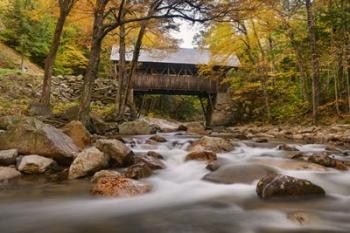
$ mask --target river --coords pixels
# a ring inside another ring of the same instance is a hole
[[[166,169],[160,170],[145,180],[153,185],[153,191],[147,194],[131,198],[97,198],[89,195],[91,184],[88,179],[52,181],[36,177],[25,177],[15,183],[0,184],[0,233],[88,233],[92,232],[101,233],[113,232],[122,233],[255,233],[288,233],[303,233],[350,232],[350,172],[331,169],[325,171],[299,170],[278,167],[280,173],[309,180],[325,189],[327,195],[321,198],[269,200],[260,200],[255,192],[257,181],[247,184],[217,184],[203,181],[202,177],[209,172],[204,162],[194,161],[185,162],[186,148],[197,136],[170,133],[172,134],[162,134],[169,142],[156,145],[145,144],[146,136],[131,137],[128,144],[137,155],[152,150],[163,155]],[[240,141],[233,152],[217,154],[220,159],[225,159],[226,163],[241,164],[249,164],[259,162],[277,164],[284,161],[282,152],[273,146],[254,146]],[[325,149],[325,145],[297,145],[300,151],[321,151]],[[296,222],[290,216],[300,216]]]

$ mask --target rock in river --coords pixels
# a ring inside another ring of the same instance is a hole
[[[153,172],[151,168],[146,164],[142,162],[139,162],[129,167],[125,173],[125,177],[135,179],[139,179],[146,178],[152,175]]]
[[[14,168],[8,167],[0,167],[0,182],[5,181],[16,178],[22,175],[21,174],[21,173]]]
[[[75,159],[70,167],[69,172],[69,179],[73,179],[86,176],[86,175],[91,174],[104,168],[108,166],[109,161],[109,157],[95,147],[91,147],[91,148],[86,149],[80,153],[78,155],[76,159]]]
[[[130,197],[140,195],[148,192],[151,191],[151,187],[149,184],[138,181],[120,176],[121,177],[104,177],[100,179],[99,178],[96,184],[95,184],[92,190],[92,194],[97,195],[108,197]]]
[[[94,184],[95,183],[101,178],[108,177],[115,178],[121,176],[122,176],[118,171],[110,170],[102,170],[97,172],[96,172],[92,178],[91,180]]]
[[[185,159],[186,161],[193,160],[208,161],[212,161],[217,160],[217,156],[216,153],[209,151],[195,151],[188,154],[187,154]]]
[[[135,159],[136,163],[140,163],[139,162],[147,164],[152,170],[163,169],[165,168],[165,164],[162,161],[155,157],[144,155],[142,156],[137,156]]]
[[[119,126],[119,133],[122,135],[147,135],[156,133],[159,128],[157,125],[151,124],[145,121],[141,120],[137,120],[135,121],[125,122]]]
[[[44,173],[52,168],[57,164],[54,160],[37,155],[28,155],[22,157],[19,162],[17,168],[20,171],[27,174],[40,174]]]
[[[290,176],[275,174],[271,174],[260,179],[257,185],[256,191],[259,197],[266,199],[276,197],[287,197],[310,196],[321,196],[325,195],[325,191],[320,187],[314,184],[307,180],[295,178]]]
[[[108,156],[117,163],[118,166],[126,166],[132,164],[134,160],[134,154],[125,144],[118,140],[114,139],[100,139],[102,140],[97,140],[96,145],[97,148]]]
[[[17,149],[9,149],[11,150],[6,150],[0,151],[0,165],[9,165],[14,164],[16,163],[16,159],[18,155],[18,153]]]
[[[70,137],[71,137],[73,141],[80,149],[84,149],[85,148],[89,145],[91,144],[91,136],[87,129],[84,126],[80,121],[71,121],[71,122],[64,126],[65,127],[61,130]]]
[[[157,142],[164,143],[162,142],[167,142],[167,141],[164,137],[157,135],[155,135],[151,137],[148,139],[156,142]]]
[[[52,126],[46,124],[34,118],[25,118],[16,124],[10,125],[6,131],[0,135],[0,150],[3,150],[16,148],[19,154],[28,155],[35,154],[55,159],[56,161],[64,163],[70,163],[74,158],[79,149],[73,142],[71,138],[59,130]]]
[[[226,165],[221,167],[217,170],[213,172],[209,173],[203,177],[203,181],[204,180],[216,183],[230,184],[237,183],[251,183],[255,180],[257,180],[269,174],[277,173],[277,171],[271,167],[255,164],[243,164],[241,165]]]
[[[217,137],[212,137],[204,136],[197,141],[192,144],[189,149],[191,151],[203,151],[203,150],[216,152],[216,153],[232,151],[234,148],[234,144],[225,139]]]

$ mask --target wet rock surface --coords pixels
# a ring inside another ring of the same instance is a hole
[[[164,169],[166,167],[164,163],[160,160],[158,158],[146,155],[142,156],[137,156],[135,159],[135,163],[145,163],[150,168],[153,170]]]
[[[27,174],[40,174],[44,173],[48,171],[56,165],[55,161],[51,159],[36,155],[26,155],[28,156],[23,156],[18,163],[17,168],[20,171]]]
[[[72,139],[54,127],[46,124],[34,118],[26,118],[21,120],[16,124],[10,125],[6,131],[0,135],[0,150],[3,150],[16,148],[20,154],[25,155],[36,154],[54,159],[59,162],[66,163],[71,162],[79,151],[79,148],[74,143]]]
[[[271,167],[255,164],[250,164],[248,165],[225,165],[213,172],[211,172],[204,176],[203,179],[204,180],[216,183],[228,184],[241,183],[251,183],[256,180],[260,179],[260,178],[270,174],[275,174],[279,172]]]
[[[130,197],[140,195],[148,192],[152,190],[151,185],[131,179],[123,177],[104,177],[100,179],[99,179],[92,189],[91,194],[96,195],[108,197]]]
[[[120,125],[119,128],[119,133],[122,135],[147,135],[156,133],[159,129],[159,127],[155,125],[147,123],[146,121],[140,120],[135,120],[137,121],[126,122]]]
[[[109,157],[95,147],[91,147],[91,148],[86,149],[77,155],[76,159],[73,162],[69,169],[69,179],[74,179],[78,178],[83,177],[89,174],[93,174],[95,172],[107,167],[109,163]]]
[[[103,170],[96,172],[92,178],[91,179],[92,182],[95,183],[100,179],[105,177],[114,178],[122,176],[118,171],[110,170]]]
[[[63,133],[67,134],[68,136],[72,138],[73,142],[81,149],[83,149],[90,145],[91,143],[91,136],[87,129],[84,126],[80,121],[72,121],[69,123],[62,129]]]
[[[0,182],[2,182],[10,180],[21,176],[21,173],[14,168],[10,167],[6,167],[0,166]]]
[[[161,143],[166,142],[168,141],[163,137],[158,135],[155,135],[149,138],[149,140],[150,140]]]
[[[159,153],[158,153],[154,151],[148,151],[146,155],[152,157],[159,159],[164,159],[164,156]]]
[[[114,161],[116,162],[117,166],[126,166],[132,164],[134,160],[134,154],[125,144],[118,140],[114,139],[100,139],[102,140],[97,140],[96,145],[96,147],[108,156]]]
[[[216,153],[209,151],[195,151],[188,154],[187,153],[185,160],[187,161],[191,160],[208,161],[213,161],[217,160],[217,156]]]
[[[234,144],[231,142],[225,139],[217,137],[211,137],[205,136],[196,141],[190,146],[189,150],[192,151],[203,151],[201,150],[212,151],[217,153],[224,152],[228,152],[233,150],[234,148]]]
[[[256,191],[259,197],[264,199],[286,197],[291,197],[324,196],[326,191],[320,187],[314,184],[307,180],[295,178],[290,176],[283,175],[277,174],[271,174],[260,179],[257,185]]]
[[[16,163],[16,159],[18,155],[18,150],[16,149],[11,149],[9,150],[4,150],[0,151],[0,165],[9,165],[14,164]]]
[[[153,173],[152,169],[148,166],[148,164],[141,162],[140,162],[128,167],[128,168],[124,174],[125,177],[135,179],[140,179],[150,177]]]

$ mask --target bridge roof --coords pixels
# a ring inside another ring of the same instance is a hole
[[[235,56],[231,56],[227,58],[218,56],[213,56],[209,50],[201,49],[176,48],[178,49],[156,49],[148,50],[142,49],[139,58],[139,62],[165,63],[172,64],[179,64],[202,65],[209,65],[209,64],[221,66],[234,67],[238,67],[240,64],[239,59]],[[118,47],[113,47],[111,54],[111,60],[115,61],[119,61],[119,52]],[[126,55],[126,60],[131,62],[132,56],[132,52],[128,52]]]

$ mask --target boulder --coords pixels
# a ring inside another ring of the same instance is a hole
[[[203,179],[204,180],[216,183],[228,184],[241,183],[250,183],[263,177],[269,174],[273,174],[278,172],[276,170],[270,167],[256,164],[244,164],[240,165],[226,165],[219,168],[219,169],[204,176]]]
[[[319,171],[327,171],[327,169],[326,168],[322,166],[317,164],[304,161],[291,160],[287,159],[269,159],[265,158],[267,159],[257,159],[253,161],[256,162],[256,163],[269,166],[271,167],[275,167],[280,169],[291,170],[300,170]]]
[[[313,196],[324,196],[325,192],[322,188],[314,184],[307,180],[295,178],[290,176],[283,175],[277,174],[270,174],[260,179],[257,185],[256,191],[259,197],[265,199],[277,197],[290,197]]]
[[[204,136],[197,141],[192,144],[189,149],[191,151],[203,151],[203,150],[216,152],[216,153],[232,151],[234,148],[234,144],[225,139],[216,137],[212,137]]]
[[[101,151],[111,158],[112,160],[116,162],[118,166],[127,166],[133,163],[134,159],[134,153],[125,144],[118,140],[114,139],[101,139],[96,141],[96,147]]]
[[[84,126],[80,121],[71,121],[71,122],[64,126],[64,128],[62,128],[63,133],[64,133],[70,137],[71,137],[73,141],[80,149],[84,149],[85,148],[91,144],[91,136],[87,129]]]
[[[0,165],[0,182],[1,182],[16,178],[22,175],[21,174],[21,173],[14,168],[10,167],[1,167]]]
[[[299,151],[299,149],[297,149],[295,145],[283,144],[279,145],[278,148],[279,150],[288,151]]]
[[[167,141],[164,137],[157,135],[155,135],[151,137],[148,139],[156,142],[157,142],[164,143],[162,142],[167,142]]]
[[[95,172],[100,170],[108,166],[109,161],[109,157],[95,147],[91,147],[91,148],[86,149],[77,155],[76,159],[73,162],[69,169],[69,176],[68,174],[69,179],[73,179],[83,177],[87,175],[92,174]]]
[[[104,135],[108,133],[117,133],[119,132],[119,128],[117,123],[113,122],[106,122],[101,118],[98,116],[94,114],[93,113],[90,117],[90,125],[91,131],[95,133],[100,135]]]
[[[119,128],[119,133],[122,135],[145,135],[154,134],[159,130],[159,126],[152,124],[150,124],[142,120],[136,120],[134,121],[126,122],[120,125]]]
[[[152,170],[163,169],[165,168],[165,164],[157,158],[155,157],[144,155],[142,156],[138,156],[135,158],[135,162],[138,163],[144,163],[149,166],[148,167],[152,169]]]
[[[254,142],[259,143],[267,143],[268,141],[268,139],[264,138],[257,138],[253,139]]]
[[[128,168],[124,175],[126,176],[124,177],[135,179],[139,179],[146,178],[152,175],[153,171],[152,170],[147,164],[140,162],[138,163],[133,165],[129,167]]]
[[[29,174],[41,174],[46,172],[53,168],[56,164],[57,163],[53,160],[49,158],[44,157],[37,155],[26,155],[28,156],[23,156],[19,161],[17,167],[18,170],[24,173]]]
[[[185,159],[186,161],[193,160],[210,161],[212,161],[217,160],[217,156],[216,153],[209,151],[195,151],[188,154],[187,154]]]
[[[149,184],[138,181],[120,176],[121,177],[105,177],[98,179],[96,183],[93,187],[91,193],[95,195],[103,196],[108,197],[130,197],[140,195],[151,191],[152,188]]]
[[[190,122],[179,126],[178,129],[180,131],[187,131],[188,133],[201,134],[206,134],[205,128],[203,124],[199,122]]]
[[[226,159],[222,158],[218,158],[217,160],[209,161],[209,162],[206,167],[209,171],[215,171],[219,169],[221,167],[231,162]]]
[[[148,153],[147,151],[147,156],[153,157],[159,159],[164,159],[164,156],[154,151],[149,151]]]
[[[18,155],[18,150],[16,149],[11,149],[9,150],[4,150],[0,151],[0,165],[5,165],[5,166],[9,165],[14,164],[16,163],[16,159]]]
[[[19,154],[26,155],[35,154],[51,158],[62,163],[70,163],[74,158],[79,149],[74,143],[72,139],[54,127],[46,124],[34,118],[24,118],[19,122],[8,127],[7,131],[1,134],[0,135],[0,150],[16,148]]]
[[[96,172],[92,178],[91,180],[94,184],[95,183],[101,178],[108,177],[115,178],[121,176],[122,176],[118,171],[110,170],[102,170],[97,172]]]
[[[310,162],[314,163],[327,167],[334,168],[340,170],[347,170],[347,167],[344,162],[336,159],[326,154],[322,154],[318,155],[319,154],[316,154],[309,156],[307,160]]]

